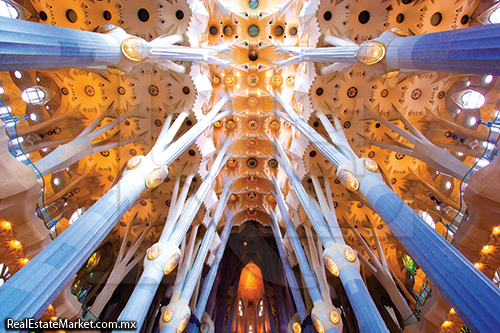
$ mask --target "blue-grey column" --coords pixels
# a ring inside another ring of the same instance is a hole
[[[308,262],[297,233],[293,225],[290,220],[283,197],[276,178],[275,177],[273,183],[274,183],[276,194],[275,196],[279,211],[284,222],[298,262],[301,271],[311,299],[315,305],[321,302],[322,298],[319,289],[315,276]],[[276,212],[272,212],[271,216],[273,220],[273,223],[277,224],[278,216]]]
[[[348,265],[340,270],[340,277],[357,318],[361,332],[365,333],[380,332],[389,332],[368,290],[362,281],[361,277],[358,270],[359,266]],[[318,236],[326,249],[330,246],[334,244],[333,238],[328,229],[324,231],[326,223],[320,213],[320,209],[315,201],[311,201],[287,158],[282,146],[275,138],[275,145],[281,155],[277,157],[294,190]],[[276,196],[279,209],[284,203],[283,198]],[[279,192],[279,183],[274,176],[273,181],[275,189]],[[349,267],[348,273],[344,274],[341,273]],[[281,191],[277,194],[281,195]]]
[[[17,321],[26,318],[38,319],[74,276],[118,221],[144,190],[147,173],[145,175],[134,170],[126,175],[82,216],[44,249],[1,287],[0,292],[0,318],[12,318]],[[5,320],[0,320],[0,330],[4,331]]]
[[[366,176],[360,183],[360,191],[367,200],[384,221],[412,257],[419,265],[446,300],[454,309],[472,332],[490,333],[497,333],[500,327],[500,299],[500,289],[495,285],[481,272],[476,268],[456,249],[434,230],[394,192],[390,190],[382,180],[376,176]]]
[[[203,267],[211,245],[218,224],[230,195],[233,191],[229,189],[231,182],[224,178],[225,183],[223,192],[218,203],[213,217],[206,231],[196,259],[189,272],[184,285],[180,299],[189,303],[193,294],[195,288],[202,273]],[[226,215],[227,220],[225,224],[229,224],[232,219],[232,214],[228,213]],[[197,318],[201,320],[201,315]]]
[[[469,329],[475,332],[497,332],[500,325],[500,308],[492,305],[500,303],[500,289],[493,284],[485,275],[474,267],[465,257],[434,230],[376,175],[369,175],[361,179],[359,190],[373,208],[380,216],[412,257],[421,267],[446,300],[458,313]],[[338,168],[342,166],[339,160],[329,157],[338,153],[334,146],[325,141],[320,144],[311,136],[310,140],[317,149],[321,151],[328,160]],[[283,105],[290,116],[294,118],[295,124],[302,134],[307,135],[317,132],[302,119],[286,109],[287,105]],[[349,170],[355,172],[363,169],[363,167],[359,167]],[[360,162],[356,156],[352,156],[352,160]]]
[[[86,67],[109,66],[117,64],[121,59],[121,51],[119,42],[112,36],[38,23],[15,19],[0,17],[0,71],[26,70],[75,67],[79,68]]]
[[[0,288],[0,318],[12,318],[16,320],[27,318],[38,319],[71,279],[111,230],[118,221],[133,204],[146,187],[146,181],[159,165],[154,163],[154,159],[151,153],[146,156],[137,156],[133,158],[140,161],[134,168],[125,171],[122,179],[77,220],[10,279],[5,284],[9,287]],[[161,166],[167,167],[188,147],[214,122],[226,113],[217,114],[216,107],[173,144],[167,147],[161,153],[168,157],[163,160]],[[3,327],[6,321],[0,320],[0,331]]]
[[[397,38],[388,44],[386,56],[386,64],[392,68],[404,70],[412,70],[439,71],[471,74],[500,75],[500,25],[495,24],[440,32],[408,37]]]
[[[282,238],[281,233],[279,227],[277,223],[277,219],[273,218],[273,224],[270,228],[273,230],[274,236],[277,246],[278,251],[283,265],[286,276],[286,280],[288,283],[291,292],[301,321],[304,321],[306,317],[306,309],[297,283],[296,278],[292,269],[289,264],[288,260],[286,257],[282,242]]]
[[[218,271],[219,266],[223,256],[226,246],[233,224],[227,220],[221,235],[221,241],[217,250],[216,257],[210,269],[208,274],[205,278],[201,293],[197,304],[197,308],[195,313],[197,318],[201,318],[205,310]]]
[[[212,185],[221,168],[230,155],[224,155],[231,142],[227,140],[216,159],[210,171],[206,176],[203,182],[196,193],[188,199],[181,216],[172,234],[165,234],[165,228],[160,237],[160,242],[164,239],[168,239],[170,244],[176,247],[180,245]],[[119,317],[119,320],[136,320],[138,331],[142,327],[145,317],[159,285],[164,275],[163,270],[158,270],[153,264],[148,264],[145,268],[136,286],[125,307]],[[118,329],[113,332],[121,332]],[[174,147],[173,143],[170,147]]]

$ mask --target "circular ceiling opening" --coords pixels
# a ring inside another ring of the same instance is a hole
[[[146,9],[142,8],[138,11],[138,16],[139,20],[143,22],[147,22],[149,19],[150,15],[148,11]]]
[[[70,9],[66,11],[66,16],[69,22],[75,23],[78,19],[77,13],[74,10]]]
[[[397,15],[396,20],[397,23],[401,23],[403,22],[405,17],[403,17],[405,16],[401,13]]]
[[[40,19],[44,21],[46,21],[48,17],[46,13],[44,11],[40,11],[39,14]]]
[[[249,7],[252,9],[256,9],[259,5],[259,1],[257,0],[249,0],[248,3]]]
[[[223,29],[223,32],[225,36],[232,36],[233,34],[233,29],[230,25],[226,25]]]
[[[438,12],[437,12],[432,15],[430,22],[432,26],[436,26],[440,24],[442,20],[442,14]]]
[[[281,26],[276,26],[274,29],[274,34],[278,37],[282,36],[284,33],[284,28]]]
[[[182,20],[184,18],[184,14],[182,10],[177,10],[175,15],[178,20]]]
[[[295,36],[296,35],[298,31],[296,27],[291,27],[289,30],[289,34],[292,36]]]
[[[256,61],[258,58],[258,52],[254,50],[250,51],[248,56],[251,61]]]
[[[210,27],[209,31],[211,35],[215,35],[214,36],[218,34],[218,30],[217,27],[213,26],[211,27]]]
[[[260,31],[259,27],[256,25],[250,25],[248,29],[248,33],[251,37],[255,37],[259,35]]]
[[[108,21],[111,20],[112,16],[112,14],[108,11],[104,11],[103,14],[104,19]]]
[[[325,21],[330,21],[332,18],[332,13],[330,11],[326,11],[323,16]]]
[[[366,24],[369,20],[370,18],[370,14],[369,12],[365,10],[360,13],[358,17],[358,21],[362,24]]]
[[[470,18],[468,15],[464,15],[461,19],[461,24],[464,25],[468,23]]]

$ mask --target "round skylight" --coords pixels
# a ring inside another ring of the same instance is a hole
[[[8,2],[0,0],[0,16],[5,17],[16,19],[19,17],[19,13],[17,9],[11,4]]]
[[[24,90],[21,95],[22,99],[27,103],[36,105],[37,104],[43,104],[44,101],[46,96],[45,92],[39,87],[35,86],[36,87],[31,87]]]
[[[431,227],[435,229],[435,223],[433,219],[427,212],[423,211],[421,212],[421,216],[425,222],[431,226]]]
[[[489,22],[493,24],[500,23],[500,8],[498,8],[492,12],[489,17]]]
[[[471,90],[467,90],[461,97],[461,99],[462,107],[466,109],[475,109],[479,108],[484,105],[485,101],[485,96],[480,93],[476,91]]]

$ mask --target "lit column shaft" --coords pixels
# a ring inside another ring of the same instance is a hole
[[[174,143],[166,148],[163,153],[169,158],[163,160],[164,164],[159,165],[154,162],[154,158],[151,153],[142,158],[142,162],[134,169],[125,171],[122,179],[63,233],[51,243],[25,266],[14,276],[6,282],[9,287],[0,289],[0,299],[8,299],[12,301],[0,303],[0,314],[5,318],[12,318],[19,320],[26,318],[33,318],[38,319],[80,268],[127,210],[131,207],[146,187],[146,178],[159,166],[167,166],[172,162],[188,147],[214,122],[225,112],[218,115],[215,108]],[[0,328],[5,324],[2,320]]]
[[[352,265],[348,265],[340,270],[340,277],[357,318],[360,328],[362,332],[389,332],[368,290],[364,284],[357,268]],[[275,144],[281,156],[279,159],[280,165],[285,172],[303,207],[324,247],[327,248],[334,243],[333,238],[328,229],[319,211],[318,206],[314,207],[310,199],[290,164],[280,143],[276,139]],[[275,188],[280,188],[276,178],[274,180]],[[280,198],[276,201],[280,204]]]
[[[154,265],[150,263],[145,268],[142,275],[119,318],[119,320],[132,320],[137,321],[137,327],[141,329],[148,310],[164,274],[163,270],[156,269]],[[176,225],[172,235],[166,235],[163,232],[160,237],[160,241],[165,240],[170,236],[168,242],[174,246],[179,246],[186,234],[190,226],[205,198],[214,182],[215,178],[223,164],[223,160],[229,158],[225,153],[230,144],[230,140],[227,140],[225,145],[217,157],[212,168],[205,178],[197,193],[188,199],[179,220]]]
[[[26,318],[33,318],[38,319],[74,276],[122,216],[129,209],[145,188],[145,182],[150,170],[142,170],[128,173],[94,205],[10,279],[5,284],[0,291],[0,299],[4,300],[0,303],[0,317],[5,318],[12,318],[17,321]],[[5,330],[5,321],[0,321],[1,331]]]
[[[168,240],[173,244],[179,246],[186,234],[196,214],[213,184],[218,173],[230,156],[226,153],[231,143],[229,139],[228,139],[220,151],[213,165],[196,194],[188,199],[182,215],[176,225],[172,235]]]
[[[39,318],[59,293],[73,277],[76,272],[88,258],[127,210],[131,207],[146,187],[146,180],[157,166],[153,163],[151,154],[147,155],[136,168],[124,172],[123,178],[75,222],[8,281],[9,287],[0,289],[0,298],[13,300],[8,303],[3,302],[0,306],[0,314],[7,318]],[[176,158],[183,152],[175,150],[170,146],[165,149],[165,153]],[[205,129],[202,125],[195,129],[196,125],[189,132],[203,133]],[[180,140],[184,139],[184,135]]]
[[[412,257],[424,271],[446,300],[459,314],[470,330],[480,332],[495,332],[500,325],[500,309],[490,304],[500,304],[500,290],[478,270],[459,252],[433,229],[410,207],[379,178],[373,174],[361,179],[359,190],[373,208],[380,216]],[[316,141],[311,141],[324,155],[328,160],[338,168],[343,164],[338,164],[339,158],[331,159],[330,156],[340,154],[334,146],[325,141],[316,146]],[[297,127],[304,135],[312,133],[319,134],[300,117],[296,117],[287,110],[296,123],[301,123]],[[363,167],[358,167],[350,170],[362,172]],[[359,162],[357,156],[351,157],[354,162]],[[473,284],[474,288],[470,288]]]
[[[412,71],[439,71],[456,73],[492,75],[500,75],[500,27],[496,24],[486,25],[407,37],[397,38],[388,44],[385,60],[388,66],[397,69]]]
[[[62,68],[76,68],[106,66],[114,65],[120,62],[122,55],[119,42],[114,37],[101,34],[37,23],[22,20],[0,17],[0,71],[28,70],[37,69]]]
[[[277,219],[273,218],[273,223],[272,228],[278,250],[284,269],[286,275],[286,279],[289,285],[298,313],[302,322],[306,317],[306,311],[304,303],[293,271],[289,264],[288,260],[285,253],[282,242],[282,238],[279,227],[277,223]]]
[[[200,297],[197,304],[196,315],[197,318],[201,318],[205,310],[218,271],[219,266],[223,256],[226,246],[233,224],[227,220],[221,235],[221,242],[218,247],[216,257],[212,265],[208,274],[205,278]]]
[[[455,309],[468,328],[475,332],[497,332],[500,325],[500,309],[494,304],[500,304],[500,289],[482,273],[476,268],[456,249],[437,233],[411,208],[384,183],[377,176],[367,176],[360,182],[360,191],[409,253],[412,258],[416,261],[449,304]]]
[[[300,241],[297,233],[290,219],[282,193],[276,178],[274,178],[273,181],[276,193],[276,200],[280,214],[285,224],[293,248],[297,258],[297,260],[310,296],[313,303],[317,303],[322,301],[322,299],[316,279],[316,278],[310,267]],[[274,224],[277,224],[278,214],[272,211],[271,215]]]
[[[190,301],[197,283],[202,272],[203,266],[218,224],[223,212],[224,208],[231,193],[229,189],[231,182],[225,182],[224,190],[217,205],[215,213],[205,233],[204,238],[195,261],[186,279],[185,284],[180,299],[188,302]],[[232,217],[228,216],[226,217],[230,217],[226,223],[229,224]],[[201,320],[201,316],[197,318]]]

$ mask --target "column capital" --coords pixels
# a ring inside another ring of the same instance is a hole
[[[182,256],[179,248],[172,244],[168,242],[158,242],[152,246],[147,250],[147,254],[144,260],[144,267],[151,263],[156,270],[161,271],[166,275],[173,271],[179,262]]]
[[[159,325],[161,332],[174,333],[179,332],[183,332],[187,326],[189,322],[191,316],[191,312],[190,308],[186,302],[182,300],[177,300],[168,304],[163,310],[162,316]]]
[[[330,246],[325,249],[322,256],[326,267],[334,276],[339,276],[343,268],[349,265],[353,265],[359,270],[360,265],[357,256],[357,252],[349,246],[345,244],[339,243]]]
[[[314,326],[319,333],[331,332],[335,332],[337,327],[339,333],[340,331],[341,333],[343,325],[339,313],[331,303],[321,302],[313,307],[311,314],[311,318]]]
[[[365,177],[375,175],[382,180],[382,177],[379,172],[378,164],[372,160],[367,158],[356,158],[352,161],[350,161],[339,166],[337,170],[337,175],[341,183],[348,189],[352,191],[357,191],[359,188],[361,182]]]

